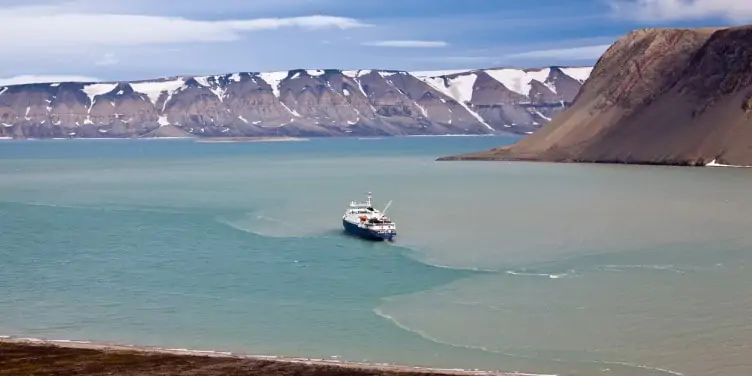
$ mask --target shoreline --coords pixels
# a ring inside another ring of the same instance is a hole
[[[26,350],[31,351],[50,346],[74,352],[80,350],[76,355],[83,355],[95,351],[101,355],[117,353],[118,355],[134,357],[147,357],[153,355],[169,355],[178,357],[184,361],[196,363],[202,359],[207,361],[220,359],[246,361],[258,363],[263,362],[275,364],[279,366],[289,365],[294,366],[321,367],[322,372],[335,366],[341,370],[359,371],[365,374],[371,374],[375,371],[396,374],[446,375],[465,376],[473,375],[482,376],[557,376],[519,372],[510,372],[474,369],[448,368],[438,368],[422,366],[413,366],[382,363],[370,363],[339,360],[335,358],[328,359],[316,358],[292,357],[268,355],[255,355],[216,350],[204,350],[135,345],[79,340],[37,338],[0,335],[0,365],[3,360],[3,345],[16,348],[13,350]],[[29,361],[37,363],[38,359]]]
[[[309,138],[290,137],[213,137],[211,138],[197,138],[195,142],[202,143],[225,143],[227,142],[232,143],[255,142],[288,142],[305,141],[309,141]]]
[[[590,161],[578,160],[567,160],[532,158],[528,158],[497,156],[486,156],[477,154],[468,154],[438,157],[433,161],[438,162],[497,162],[538,163],[584,165],[605,165],[638,166],[669,167],[715,167],[738,168],[752,168],[752,166],[744,165],[737,165],[718,163],[716,158],[709,162],[697,163],[695,161],[683,160],[662,162],[640,161],[625,161],[603,160]]]
[[[316,139],[361,139],[366,140],[378,139],[401,138],[468,137],[523,137],[527,135],[519,134],[498,134],[490,133],[488,134],[444,134],[426,135],[422,134],[408,135],[357,136],[318,136],[308,137],[268,136],[228,137],[210,137],[188,136],[144,137],[75,137],[71,138],[67,137],[33,138],[19,138],[0,136],[0,141],[35,141],[58,140],[68,140],[72,141],[79,140],[176,140],[193,140],[196,142],[248,142],[271,141],[308,141]]]

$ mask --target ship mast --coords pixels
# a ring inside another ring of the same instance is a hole
[[[367,207],[372,207],[372,202],[371,204],[372,197],[372,193],[370,192],[368,192],[367,197]]]

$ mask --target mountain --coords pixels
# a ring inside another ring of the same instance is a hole
[[[591,71],[590,67],[550,67],[526,70],[503,68],[441,72],[414,72],[375,70],[342,71],[338,70],[297,70],[261,73],[248,72],[208,76],[184,76],[132,82],[62,82],[25,84],[0,87],[0,137],[25,138],[50,138],[195,136],[202,137],[287,136],[325,136],[447,134],[531,133],[570,103]]]
[[[572,105],[535,133],[510,146],[472,154],[440,158],[440,160],[514,160],[687,165],[706,165],[710,163],[740,165],[752,165],[752,26],[725,28],[677,29],[644,29],[631,32],[614,43],[601,57]]]

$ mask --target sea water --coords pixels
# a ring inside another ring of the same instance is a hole
[[[0,334],[45,338],[81,339],[178,348],[209,349],[266,355],[295,356],[455,368],[512,370],[559,375],[739,375],[752,373],[752,301],[749,294],[752,234],[749,230],[751,169],[697,168],[497,162],[434,162],[438,156],[481,150],[516,141],[510,137],[417,137],[378,139],[326,139],[286,143],[203,143],[190,140],[69,140],[0,142]],[[388,213],[397,223],[399,236],[394,243],[362,241],[342,234],[341,215],[350,200],[363,200],[370,190],[379,209],[392,200]]]

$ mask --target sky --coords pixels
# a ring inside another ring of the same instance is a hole
[[[180,75],[205,75],[244,71],[274,71],[294,69],[387,69],[412,70],[472,69],[490,67],[536,67],[554,65],[591,66],[616,39],[633,29],[651,27],[729,26],[752,23],[752,0],[329,0],[0,0],[0,85],[36,81],[81,80],[131,80]]]

